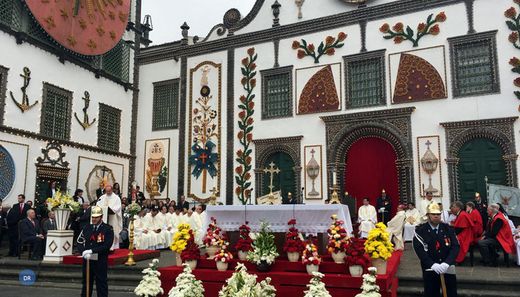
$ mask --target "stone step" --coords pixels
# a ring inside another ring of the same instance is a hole
[[[40,287],[51,288],[67,289],[78,290],[78,296],[81,289],[81,282],[70,282],[66,283],[58,282],[37,282],[30,286],[36,288]],[[109,292],[133,292],[136,286],[128,286],[114,285],[109,283]],[[17,287],[22,285],[18,282],[20,281],[7,280],[2,280],[2,286],[13,286]],[[94,285],[94,292],[93,296],[96,296],[95,289]]]
[[[498,296],[503,297],[518,297],[519,295],[518,291],[514,291],[508,292],[504,290],[494,290],[496,291],[488,290],[462,289],[458,289],[456,294],[460,297],[494,297]],[[402,297],[423,297],[423,291],[422,287],[406,287],[400,286],[397,291],[397,296]]]
[[[459,289],[464,289],[486,291],[496,292],[497,291],[503,291],[520,292],[520,278],[513,279],[495,278],[491,276],[487,279],[477,278],[470,278],[466,276],[462,277],[458,276],[457,279],[457,284]],[[409,276],[399,275],[399,286],[402,287],[423,288],[423,281],[422,277],[414,276]]]

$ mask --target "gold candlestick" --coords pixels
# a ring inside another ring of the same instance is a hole
[[[136,261],[135,263],[133,256],[134,256],[133,249],[134,251],[134,217],[132,216],[131,220],[130,218],[129,231],[130,229],[129,236],[129,249],[128,258],[126,262],[125,261],[125,265],[129,266],[133,266],[136,265]]]
[[[332,191],[329,203],[332,204],[341,204],[341,202],[338,195],[337,191],[339,188],[339,186],[337,184],[332,187]]]

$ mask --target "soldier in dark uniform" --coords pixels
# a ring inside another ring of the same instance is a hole
[[[386,196],[386,191],[383,189],[381,193],[381,196],[377,198],[376,203],[376,207],[378,215],[378,221],[382,222],[386,225],[387,225],[391,218],[391,205],[390,198]]]
[[[107,273],[108,267],[108,257],[110,249],[113,243],[114,236],[113,227],[102,222],[103,213],[101,208],[97,206],[93,206],[91,211],[92,223],[84,227],[80,236],[80,238],[84,238],[84,249],[82,253],[83,259],[83,283],[81,296],[84,297],[92,297],[93,282],[96,282],[97,297],[107,297],[108,295]],[[88,296],[86,291],[87,287],[87,261],[90,261],[88,292],[89,292]],[[97,260],[93,260],[96,258],[93,254],[97,256]]]
[[[473,202],[475,205],[475,209],[477,209],[480,214],[482,218],[483,225],[484,227],[486,226],[488,221],[488,217],[487,208],[488,206],[486,202],[481,199],[483,198],[479,195],[481,194],[477,192],[475,194],[475,199]]]
[[[441,278],[444,278],[448,297],[456,297],[457,293],[455,269],[455,260],[459,252],[460,246],[454,231],[449,225],[441,222],[441,210],[437,203],[432,203],[427,208],[427,213],[428,221],[418,226],[413,241],[413,245],[415,252],[420,260],[423,273],[424,293],[424,297],[441,297]]]

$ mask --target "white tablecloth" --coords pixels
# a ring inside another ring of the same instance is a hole
[[[352,232],[352,225],[348,207],[349,206],[336,204],[326,205],[297,205],[237,205],[207,206],[207,213],[203,231],[206,230],[211,217],[216,218],[218,226],[225,231],[238,231],[239,227],[247,220],[253,232],[257,232],[260,228],[260,222],[264,220],[269,223],[273,232],[286,232],[289,227],[287,224],[290,219],[294,218],[298,221],[296,226],[300,232],[309,234],[326,233],[332,222],[330,217],[334,214],[337,214],[339,220],[343,220],[345,229],[350,233]]]
[[[412,241],[415,234],[415,231],[416,225],[405,224],[404,227],[403,238],[405,242],[407,242]]]

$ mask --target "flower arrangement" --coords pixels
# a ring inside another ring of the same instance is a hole
[[[317,272],[313,272],[312,277],[309,284],[307,285],[308,289],[308,290],[304,291],[305,294],[304,297],[332,297],[326,288],[324,283],[320,280],[325,276],[321,273]]]
[[[386,260],[391,257],[393,250],[393,245],[390,241],[390,238],[385,226],[384,223],[377,223],[375,228],[370,231],[364,245],[365,245],[365,252],[373,259],[379,259]]]
[[[325,54],[331,56],[335,54],[335,49],[342,48],[344,45],[343,41],[347,38],[347,34],[340,32],[337,37],[330,36],[326,37],[325,42],[321,42],[317,49],[313,43],[307,44],[307,40],[303,39],[301,41],[293,41],[292,46],[293,50],[298,50],[297,55],[298,59],[302,59],[307,56],[313,57],[315,63],[319,63],[319,59]]]
[[[180,256],[183,262],[187,261],[198,260],[200,257],[200,250],[198,246],[195,242],[195,235],[193,231],[194,230],[189,229],[188,231],[188,235],[189,237],[186,241],[186,245],[184,249],[181,253]]]
[[[174,234],[172,243],[170,247],[171,250],[180,254],[183,252],[186,247],[191,236],[190,233],[191,229],[189,224],[185,223],[182,223],[178,225],[178,230]]]
[[[343,226],[344,222],[338,219],[336,214],[331,216],[332,224],[327,231],[329,240],[328,241],[327,249],[330,254],[335,253],[344,252],[348,243],[348,234]]]
[[[370,264],[370,258],[365,254],[364,240],[357,237],[351,237],[346,247],[345,252],[346,253],[345,262],[347,266],[352,266],[357,265],[361,266],[365,271]]]
[[[72,212],[74,213],[78,212],[80,208],[80,204],[73,199],[69,194],[61,192],[61,190],[59,190],[55,193],[54,197],[50,197],[46,199],[46,202],[48,210],[51,211],[58,209],[68,209]]]
[[[142,272],[144,275],[138,286],[134,289],[134,293],[138,296],[143,297],[156,297],[164,292],[161,286],[160,273],[157,269],[159,261],[158,259],[153,259],[151,263],[149,263],[149,267],[143,270]]]
[[[386,34],[382,37],[385,39],[393,39],[395,44],[399,44],[406,40],[412,42],[413,46],[417,48],[420,39],[427,35],[432,35],[434,36],[440,34],[440,29],[438,23],[444,22],[447,18],[444,12],[441,12],[434,17],[431,13],[427,18],[426,23],[419,23],[417,27],[417,33],[415,34],[414,30],[409,26],[404,27],[404,24],[400,22],[396,23],[391,29],[389,23],[385,23],[379,28],[380,32]]]
[[[261,227],[260,232],[256,235],[252,245],[252,251],[249,252],[247,256],[247,260],[258,265],[264,261],[270,265],[275,261],[275,259],[278,255],[274,239],[274,235],[270,232],[269,225],[265,222],[261,222]]]
[[[218,295],[220,297],[238,297],[236,296],[245,297],[276,297],[276,291],[275,287],[270,284],[271,278],[268,277],[264,280],[257,284],[257,276],[249,274],[246,268],[242,263],[238,263],[232,276],[228,279]]]
[[[187,264],[183,264],[184,268],[182,273],[178,275],[175,281],[176,285],[169,291],[168,297],[204,297],[204,293],[205,291],[203,286],[202,281],[196,279],[192,272],[191,267]]]
[[[377,271],[375,267],[371,267],[369,268],[368,269],[368,274],[364,274],[363,277],[363,283],[361,287],[362,291],[362,292],[356,295],[355,297],[381,297],[381,294],[379,292],[379,287],[376,283],[376,273]]]
[[[218,246],[222,244],[222,243],[225,239],[225,235],[222,230],[218,227],[216,219],[213,217],[211,217],[211,221],[207,229],[206,235],[205,235],[203,239],[203,243],[205,247]]]
[[[233,260],[233,256],[229,251],[228,253],[227,247],[229,243],[226,242],[226,243],[221,246],[221,250],[220,251],[214,258],[215,262],[221,262],[228,263],[232,258]]]
[[[296,224],[296,219],[292,219],[288,221],[288,225],[291,226],[286,234],[286,239],[283,248],[284,252],[290,253],[295,252],[300,253],[304,250],[305,246],[304,244],[302,235],[295,226]]]
[[[302,263],[305,265],[319,265],[321,262],[321,257],[319,256],[316,244],[315,245],[313,241],[311,236],[307,242],[303,251],[302,259]]]
[[[239,227],[239,238],[235,246],[236,250],[239,251],[248,252],[252,250],[252,245],[253,241],[250,236],[250,232],[251,230],[249,226],[247,220],[244,224]]]
[[[126,214],[128,214],[130,218],[134,218],[134,216],[138,214],[141,210],[141,206],[138,204],[134,202],[132,203],[126,207]]]

